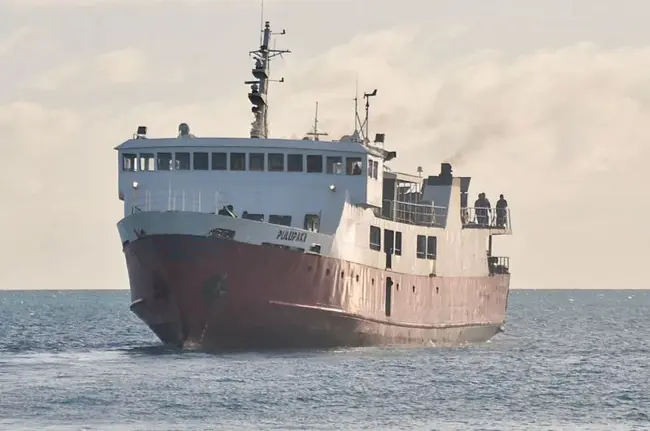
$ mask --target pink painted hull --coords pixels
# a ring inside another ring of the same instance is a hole
[[[207,348],[271,348],[361,346],[400,343],[454,343],[484,341],[498,333],[505,322],[510,275],[458,278],[429,277],[401,274],[317,255],[220,239],[187,235],[144,236],[124,247],[131,287],[132,309],[166,344]],[[389,276],[393,282],[390,292],[390,309],[387,317],[387,295],[386,280]]]

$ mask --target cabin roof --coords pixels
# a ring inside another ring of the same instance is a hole
[[[114,148],[118,150],[135,150],[159,148],[175,148],[179,147],[198,148],[266,148],[300,150],[341,152],[365,154],[369,152],[368,148],[360,143],[351,141],[322,141],[291,139],[264,139],[233,137],[195,137],[191,138],[163,138],[131,139]]]
[[[385,178],[394,179],[400,181],[418,183],[422,182],[425,179],[419,176],[401,172],[393,171],[384,171],[383,176]]]

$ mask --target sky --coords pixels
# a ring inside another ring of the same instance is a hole
[[[650,194],[644,174],[650,151],[650,3],[642,0],[611,1],[433,0],[265,0],[264,15],[275,31],[288,30],[276,44],[293,52],[272,64],[273,79],[286,79],[270,88],[270,134],[279,137],[302,137],[312,124],[315,101],[319,102],[319,127],[335,138],[353,131],[353,101],[357,79],[360,91],[379,90],[371,108],[370,133],[386,133],[386,145],[399,153],[391,168],[413,174],[420,165],[427,174],[436,175],[443,160],[452,162],[455,175],[472,176],[471,201],[482,190],[494,204],[502,192],[511,208],[514,236],[495,238],[495,254],[511,256],[512,288],[650,288],[650,228],[645,219],[650,211]],[[5,202],[0,217],[5,246],[0,264],[0,289],[127,289],[128,279],[116,224],[123,215],[117,191],[118,158],[114,147],[131,137],[139,124],[147,125],[151,136],[175,136],[179,122],[187,122],[196,136],[247,136],[252,118],[243,81],[251,79],[248,52],[259,45],[260,0],[0,0],[0,131],[8,162],[0,173],[0,186]]]

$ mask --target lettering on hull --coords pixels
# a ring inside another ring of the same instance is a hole
[[[281,229],[277,233],[276,239],[279,240],[297,242],[305,242],[307,238],[307,232],[299,232]]]

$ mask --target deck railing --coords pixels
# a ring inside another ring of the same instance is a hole
[[[464,228],[484,228],[507,229],[511,229],[510,209],[480,208],[467,207],[461,209],[461,220]]]
[[[439,207],[430,205],[413,203],[400,201],[384,200],[381,213],[381,217],[399,222],[418,225],[444,227],[446,223],[446,219],[448,211],[447,207]]]
[[[488,256],[488,266],[490,275],[499,274],[509,274],[510,268],[509,257],[504,257]]]
[[[127,198],[127,203],[131,208],[131,213],[157,211],[155,212],[176,211],[184,211],[208,213],[216,213],[230,203],[228,197],[216,191],[210,192],[195,190],[184,190],[170,189],[168,190],[135,190]]]

